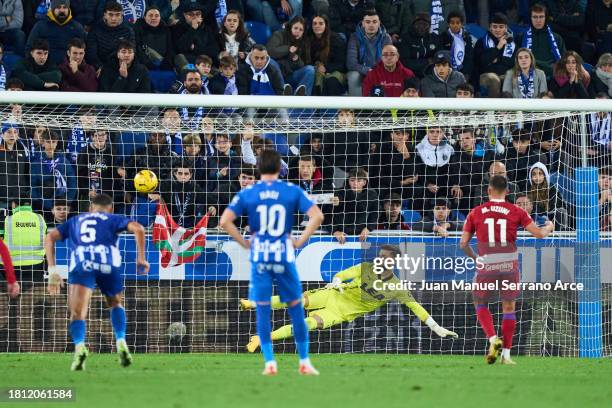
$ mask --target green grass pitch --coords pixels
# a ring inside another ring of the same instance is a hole
[[[517,357],[517,366],[486,365],[482,357],[366,354],[312,355],[312,361],[322,374],[318,377],[302,377],[297,374],[297,357],[293,355],[278,355],[279,373],[276,377],[264,377],[260,375],[263,364],[260,354],[136,354],[133,366],[125,369],[119,366],[116,355],[91,353],[85,372],[69,372],[71,354],[0,354],[0,387],[73,387],[77,401],[68,403],[0,403],[0,407],[5,406],[114,408],[119,407],[146,408],[221,407],[236,408],[281,407],[300,408],[336,407],[345,408],[372,407],[444,407],[451,408],[488,406],[497,407],[597,407],[612,406],[612,359],[592,359]]]

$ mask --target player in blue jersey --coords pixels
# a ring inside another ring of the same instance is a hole
[[[45,241],[45,248],[49,273],[48,292],[53,295],[57,294],[64,285],[61,277],[57,272],[55,252],[55,241],[67,240],[70,252],[68,283],[69,287],[68,303],[70,310],[70,333],[76,348],[71,370],[83,370],[88,353],[85,343],[86,327],[86,319],[93,290],[97,284],[111,309],[110,316],[121,364],[124,368],[131,364],[132,358],[125,340],[126,324],[126,314],[122,305],[123,277],[120,271],[122,257],[117,244],[120,232],[127,231],[134,234],[137,248],[137,267],[139,273],[148,273],[149,265],[145,258],[145,232],[142,225],[123,216],[113,214],[112,198],[104,194],[99,194],[92,199],[89,212],[73,217],[47,234]]]
[[[264,375],[276,375],[277,366],[273,353],[271,337],[271,300],[274,281],[277,285],[281,301],[288,304],[288,312],[291,318],[296,345],[300,359],[299,372],[304,375],[319,375],[318,371],[313,367],[309,359],[308,329],[305,322],[302,301],[302,288],[295,264],[295,248],[301,247],[317,229],[323,221],[323,214],[300,187],[278,179],[281,167],[281,157],[276,151],[266,150],[260,155],[258,165],[261,176],[260,181],[238,193],[224,212],[219,225],[244,248],[251,249],[250,258],[252,266],[249,298],[256,303],[257,329],[265,362]],[[307,215],[309,219],[307,226],[298,239],[292,239],[291,234],[294,217],[298,211]],[[248,214],[248,223],[252,236],[251,241],[245,240],[234,223],[237,217]]]

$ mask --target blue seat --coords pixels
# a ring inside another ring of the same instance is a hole
[[[487,30],[477,24],[473,23],[465,25],[465,29],[473,36],[474,36],[477,40],[482,38],[486,35],[487,31]]]
[[[409,224],[413,224],[421,220],[422,218],[421,214],[417,211],[411,210],[402,210],[402,216],[405,222]]]
[[[510,29],[512,32],[514,36],[515,41],[516,39],[516,37],[522,34],[528,30],[529,28],[530,27],[526,26],[515,24],[510,24]]]
[[[465,214],[462,212],[458,210],[452,210],[450,216],[452,220],[459,222],[465,222],[466,218]]]
[[[265,45],[272,34],[270,28],[266,24],[256,21],[246,21],[245,25],[251,36],[255,41],[256,43]]]
[[[170,88],[175,82],[177,78],[174,71],[164,70],[149,70],[151,84],[153,91],[159,93],[167,93]]]
[[[594,70],[594,66],[586,62],[584,62],[583,65],[584,69],[590,74],[592,74]]]
[[[274,143],[274,147],[277,152],[284,156],[288,155],[289,152],[289,148],[286,136],[283,134],[265,133],[260,136],[264,139],[270,140]]]
[[[17,62],[24,58],[16,54],[10,53],[6,53],[3,58],[2,62],[5,67],[7,71],[7,77],[11,75],[10,74],[13,70]]]

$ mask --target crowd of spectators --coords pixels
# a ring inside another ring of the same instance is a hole
[[[475,97],[607,99],[612,95],[612,0],[571,1],[351,0],[106,0],[0,0],[0,51],[5,63],[0,65],[0,90],[8,91],[26,90],[137,93],[168,92],[186,95],[302,95],[381,97]],[[14,119],[3,122],[0,152],[0,206],[9,207],[20,197],[29,196],[51,222],[60,222],[72,213],[85,210],[88,198],[102,191],[113,195],[117,210],[130,214],[147,226],[152,222],[158,200],[164,200],[178,223],[189,228],[207,211],[213,218],[211,227],[234,193],[255,182],[257,155],[264,149],[280,149],[285,157],[281,175],[320,197],[326,220],[323,227],[342,243],[348,234],[366,237],[373,229],[420,230],[444,235],[459,228],[466,213],[485,198],[488,176],[503,173],[509,178],[509,199],[529,211],[538,223],[549,218],[565,229],[573,229],[574,201],[567,191],[556,186],[573,175],[567,157],[579,157],[566,125],[553,120],[507,129],[484,127],[449,129],[436,126],[387,132],[361,130],[355,125],[357,112],[339,109],[334,120],[338,129],[288,140],[289,149],[281,149],[275,135],[257,134],[248,128],[239,135],[215,130],[213,115],[241,116],[247,121],[258,112],[230,109],[212,112],[202,108],[167,108],[158,113],[166,131],[134,135],[129,143],[123,133],[96,129],[96,110],[82,109],[71,131],[19,125],[20,106],[12,106]],[[612,228],[611,113],[592,113],[587,119],[589,160],[600,168],[600,204],[603,228]],[[140,169],[152,169],[161,180],[157,193],[138,194],[129,181]],[[244,21],[264,23],[273,32],[262,41],[254,40]],[[156,80],[163,73],[171,73],[177,81],[163,90]],[[433,112],[390,112],[383,115],[429,115]],[[277,112],[286,120],[288,113],[281,109]]]

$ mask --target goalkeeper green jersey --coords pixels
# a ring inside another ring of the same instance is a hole
[[[421,321],[425,321],[429,317],[429,313],[416,301],[408,290],[378,290],[374,288],[374,281],[381,280],[381,275],[374,273],[372,263],[366,262],[354,266],[338,273],[334,277],[343,281],[352,280],[343,284],[343,293],[338,295],[336,302],[342,310],[345,317],[351,320],[359,316],[375,310],[381,307],[392,300],[397,300],[410,308]],[[382,282],[399,284],[400,280],[394,275]],[[382,286],[379,282],[378,287]]]

